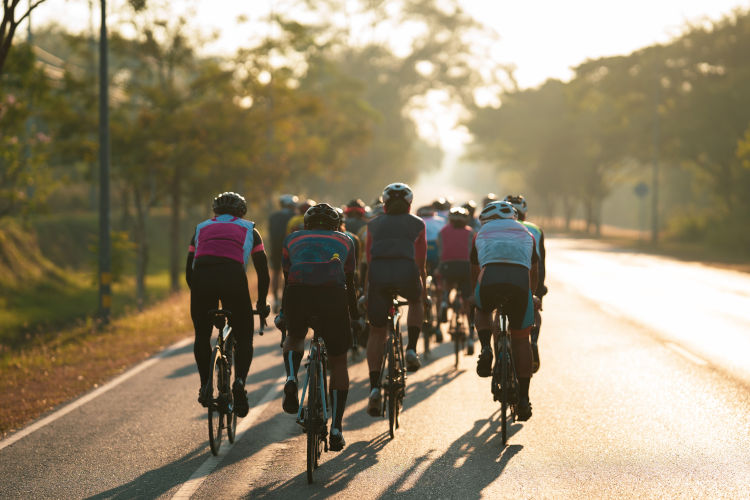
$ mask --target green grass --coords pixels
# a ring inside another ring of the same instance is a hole
[[[91,283],[91,276],[87,273],[70,273],[68,283],[60,284],[41,282],[27,288],[0,291],[0,343],[4,349],[14,350],[27,343],[42,340],[49,335],[52,330],[79,322],[91,322],[97,311],[98,303],[98,288]],[[118,317],[136,310],[134,279],[129,277],[113,287],[113,316]],[[147,278],[147,305],[165,298],[169,293],[169,276],[165,270]]]

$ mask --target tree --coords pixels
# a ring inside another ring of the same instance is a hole
[[[12,45],[13,39],[17,28],[24,20],[28,19],[32,11],[46,0],[37,0],[30,2],[26,8],[21,8],[18,12],[21,17],[16,17],[18,7],[22,0],[3,0],[3,13],[2,22],[0,22],[0,76],[2,76],[5,64]]]

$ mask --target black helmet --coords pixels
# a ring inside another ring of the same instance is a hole
[[[213,210],[216,215],[229,214],[238,217],[243,217],[247,211],[246,201],[244,197],[234,192],[225,192],[216,196],[213,201]]]
[[[488,193],[483,200],[483,207],[485,207],[491,203],[499,200],[496,194],[492,193]]]
[[[476,203],[472,200],[468,200],[467,202],[462,205],[462,207],[466,209],[470,217],[473,217],[477,207]]]
[[[317,229],[336,230],[339,228],[341,220],[341,214],[333,207],[326,203],[320,203],[309,208],[304,215],[304,223],[305,229]]]

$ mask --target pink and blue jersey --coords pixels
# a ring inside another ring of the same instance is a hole
[[[330,286],[345,287],[347,274],[354,273],[356,266],[356,260],[353,240],[347,235],[337,231],[313,230],[301,230],[288,235],[284,242],[282,260],[282,265],[288,285]]]
[[[246,268],[250,255],[264,250],[263,244],[258,233],[254,228],[255,224],[251,221],[226,214],[222,214],[198,224],[189,251],[195,253],[194,268],[195,262],[204,257],[216,257],[229,259],[240,263]]]

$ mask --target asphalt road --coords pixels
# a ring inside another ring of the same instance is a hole
[[[371,418],[364,412],[368,387],[365,362],[355,362],[350,369],[352,383],[344,431],[348,446],[340,453],[324,453],[314,486],[306,484],[305,442],[293,417],[281,412],[280,390],[283,370],[276,331],[255,338],[256,352],[249,382],[251,409],[235,445],[223,442],[220,457],[212,458],[208,447],[205,411],[196,404],[198,381],[190,345],[177,348],[114,387],[11,444],[0,442],[0,498],[239,498],[505,498],[750,498],[750,276],[617,250],[582,240],[548,239],[549,296],[545,299],[540,347],[542,366],[530,385],[534,414],[530,421],[513,425],[507,448],[503,448],[498,433],[498,404],[492,401],[487,380],[475,376],[475,358],[463,357],[459,370],[454,370],[451,344],[437,346],[420,371],[409,376],[401,431],[390,441],[385,420]]]

